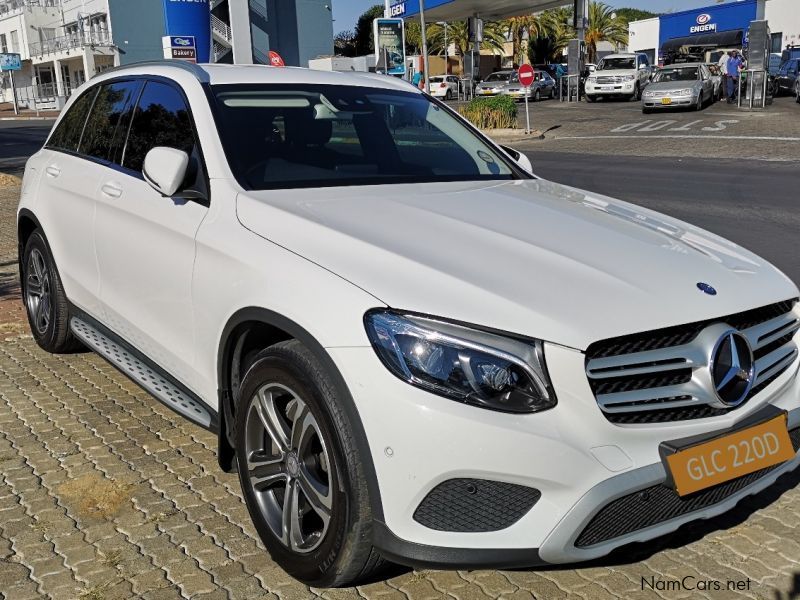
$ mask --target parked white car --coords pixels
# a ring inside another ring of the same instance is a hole
[[[585,93],[587,101],[593,102],[600,98],[625,97],[635,100],[639,100],[642,91],[648,83],[653,70],[646,53],[625,53],[608,55],[601,59],[594,70],[586,80],[585,85]]]
[[[218,435],[220,467],[238,473],[247,507],[268,551],[290,574],[314,586],[348,585],[375,572],[384,559],[416,566],[441,568],[516,567],[594,559],[630,542],[651,540],[690,521],[723,513],[799,464],[798,288],[767,261],[713,234],[634,205],[536,178],[525,155],[496,145],[447,108],[395,78],[284,68],[156,62],[106,71],[75,91],[45,144],[27,163],[18,214],[21,282],[31,331],[42,349],[62,353],[84,344],[107,359],[163,403]]]
[[[453,75],[446,75],[442,76],[431,76],[430,81],[430,94],[434,97],[446,100],[457,99],[459,91],[459,78]]]

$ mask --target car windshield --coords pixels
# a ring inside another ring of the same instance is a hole
[[[682,68],[664,69],[659,71],[654,78],[653,81],[658,83],[665,82],[692,81],[698,80],[698,67],[686,67]]]
[[[631,57],[618,57],[616,58],[608,58],[602,59],[598,65],[597,70],[630,70],[635,69],[635,58]]]
[[[267,189],[448,181],[507,180],[519,177],[508,159],[498,153],[450,111],[418,93],[354,86],[267,84],[214,85],[217,125],[230,166],[240,184],[249,189]]]
[[[513,74],[508,72],[499,72],[497,73],[493,73],[488,76],[485,81],[488,82],[500,82],[509,81]]]

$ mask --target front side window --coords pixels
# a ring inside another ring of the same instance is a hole
[[[102,85],[99,90],[87,122],[85,131],[78,150],[82,154],[103,160],[115,160],[111,154],[112,150],[124,137],[129,122],[132,104],[141,85],[140,81],[126,81]]]
[[[66,112],[46,144],[46,147],[73,152],[77,152],[88,114],[91,108],[98,89],[94,87],[81,95]]]
[[[154,81],[147,81],[134,112],[121,164],[127,168],[138,172],[142,170],[146,154],[154,147],[163,146],[181,150],[191,155],[195,143],[189,110],[182,94],[173,86]]]
[[[212,86],[217,103],[217,126],[231,167],[238,181],[247,189],[264,189],[492,179],[499,180],[516,178],[515,173],[509,163],[446,109],[416,93],[373,88],[320,85],[289,85],[247,84]]]

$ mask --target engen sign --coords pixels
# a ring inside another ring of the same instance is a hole
[[[196,61],[202,63],[210,63],[211,45],[211,15],[208,0],[163,0],[165,27],[165,36],[186,38],[193,37],[196,44]]]

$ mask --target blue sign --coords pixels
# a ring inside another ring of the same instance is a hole
[[[20,54],[14,53],[0,53],[0,71],[17,71],[22,69]]]
[[[698,9],[663,15],[660,18],[660,46],[672,39],[688,37],[701,34],[716,33],[728,31],[747,31],[751,22],[757,18],[757,0],[743,0],[738,2],[714,5]]]
[[[170,36],[170,41],[171,47],[176,48],[196,48],[195,37],[193,36]]]
[[[419,14],[420,10],[420,4],[419,0],[390,0],[389,17],[408,17],[414,15]],[[454,2],[456,0],[425,0],[425,11]]]
[[[174,43],[194,39],[197,56],[197,62],[205,63],[210,62],[212,41],[211,36],[211,14],[208,0],[163,0],[165,24],[165,34],[171,37],[171,43],[174,48],[188,48],[193,47]]]

